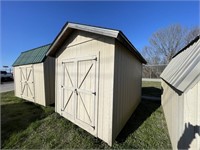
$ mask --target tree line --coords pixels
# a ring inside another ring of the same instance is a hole
[[[145,59],[147,60],[148,64],[168,64],[172,58],[175,54],[189,43],[200,34],[200,30],[199,26],[188,28],[182,26],[178,24],[175,24],[158,30],[154,33],[152,35],[149,39],[149,45],[145,46],[142,51],[142,53]]]

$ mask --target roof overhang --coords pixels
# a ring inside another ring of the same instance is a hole
[[[170,62],[164,70],[160,76],[163,80],[175,88],[182,92],[183,92],[187,91],[190,87],[198,82],[199,82],[200,76],[200,40],[198,35],[197,38],[196,38],[192,41],[184,48],[177,53]]]
[[[131,51],[141,62],[146,64],[146,61],[133,45],[131,43],[121,31],[112,29],[105,28],[93,26],[86,25],[74,23],[69,22],[67,23],[66,23],[57,36],[53,42],[51,46],[46,54],[48,56],[54,56],[56,52],[65,41],[68,36],[75,30],[79,30],[96,34],[102,35],[108,37],[114,38],[118,40],[119,41]]]

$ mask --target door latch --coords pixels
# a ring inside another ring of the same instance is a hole
[[[78,96],[78,92],[76,88],[74,91]]]

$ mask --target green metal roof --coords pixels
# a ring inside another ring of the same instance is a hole
[[[33,64],[43,62],[44,59],[49,48],[51,44],[47,44],[49,45],[46,45],[36,48],[23,52],[22,52],[15,62],[14,62],[12,66],[14,67],[15,66],[25,65],[29,64]]]

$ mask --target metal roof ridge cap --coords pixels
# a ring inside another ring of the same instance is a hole
[[[105,36],[114,37],[112,38],[117,38],[117,37],[120,32],[121,31],[116,30],[106,29],[99,27],[95,27],[87,25],[83,25],[69,22],[67,22],[67,25],[63,28],[61,32],[58,36],[58,38],[54,41],[46,54],[47,57],[51,51],[51,50],[54,46],[55,42],[56,44],[57,42],[64,33],[68,28],[77,29],[89,32],[88,30],[82,30],[84,29],[79,26],[85,26],[91,28],[95,28],[101,30],[105,30],[103,31],[109,30],[116,33],[112,34],[114,35],[108,34],[103,34],[100,32],[91,32],[93,33],[100,34]],[[76,28],[77,27],[79,28]]]
[[[91,27],[103,29],[108,30],[117,31],[121,31],[119,30],[114,28],[110,28],[106,27],[93,25],[87,24],[78,23],[74,22],[68,22],[68,23],[76,25],[81,25]]]
[[[119,30],[107,29],[102,27],[98,27],[87,25],[78,24],[74,23],[68,23],[69,27],[75,29],[81,30],[89,32],[103,35],[108,36],[115,38],[117,38],[118,35],[120,31]],[[111,33],[106,33],[106,31],[109,32]]]

